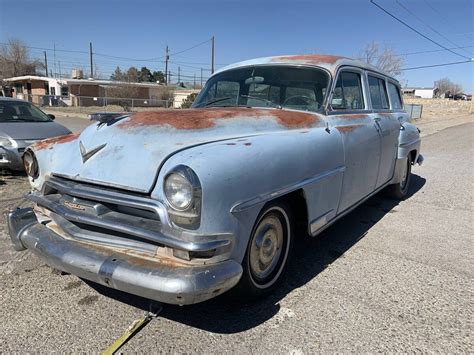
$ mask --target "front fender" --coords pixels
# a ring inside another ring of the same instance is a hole
[[[232,257],[240,262],[243,258],[252,227],[261,209],[266,202],[283,194],[302,188],[308,200],[316,201],[308,205],[309,219],[314,218],[332,209],[337,210],[343,171],[344,155],[341,136],[337,130],[333,130],[329,133],[321,127],[309,130],[297,130],[271,133],[262,135],[211,143],[191,148],[177,153],[167,160],[161,170],[152,197],[164,201],[163,188],[163,179],[171,169],[180,164],[187,165],[195,171],[200,180],[202,191],[201,222],[198,233],[231,233],[237,237]]]

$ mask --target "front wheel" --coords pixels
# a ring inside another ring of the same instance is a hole
[[[290,210],[286,204],[282,203],[276,203],[267,206],[261,213],[254,226],[248,245],[243,262],[243,275],[236,289],[239,295],[248,299],[252,299],[264,296],[271,292],[280,280],[290,257],[293,241],[292,219]]]
[[[412,162],[411,153],[407,157],[407,158],[403,168],[401,182],[388,186],[387,191],[390,197],[402,200],[407,196],[411,179],[411,174]]]

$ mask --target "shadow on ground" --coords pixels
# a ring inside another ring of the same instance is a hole
[[[363,204],[315,238],[304,237],[297,240],[289,267],[285,277],[279,287],[271,296],[259,301],[245,304],[230,300],[225,294],[214,299],[195,305],[182,307],[171,305],[164,305],[160,316],[168,319],[211,332],[227,334],[241,332],[252,328],[272,318],[280,310],[279,301],[292,291],[304,285],[314,278],[365,236],[372,226],[398,205],[399,201],[384,198],[383,194],[379,194]],[[149,300],[134,296],[86,281],[92,287],[105,296],[113,298],[119,301],[147,311],[154,308],[153,303]],[[424,185],[427,180],[417,175],[412,175],[411,185],[408,198],[418,192]]]

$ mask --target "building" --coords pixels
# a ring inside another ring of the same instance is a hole
[[[173,98],[173,107],[176,108],[181,108],[181,106],[184,100],[190,95],[194,93],[198,94],[201,91],[198,89],[186,89],[184,88],[182,89],[178,87],[174,89]]]
[[[430,87],[432,88],[416,87],[410,88],[406,87],[401,89],[404,95],[413,97],[424,98],[434,98],[438,96],[438,92],[439,92],[438,88]]]
[[[11,93],[13,97],[21,99],[27,100],[39,106],[104,106],[110,103],[116,99],[131,99],[131,97],[115,98],[111,93],[111,89],[121,86],[134,87],[133,94],[134,103],[138,106],[169,106],[163,102],[168,101],[168,97],[167,93],[169,89],[161,84],[153,83],[125,83],[108,80],[104,80],[68,78],[62,79],[28,75],[3,79],[12,89]]]

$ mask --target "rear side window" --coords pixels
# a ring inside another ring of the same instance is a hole
[[[400,92],[397,86],[392,83],[388,82],[388,91],[392,108],[394,110],[403,108],[402,105],[401,99]]]
[[[349,109],[347,110],[356,109],[364,109],[364,103],[362,91],[361,78],[358,73],[348,72],[341,72],[338,78],[334,91],[331,103],[332,109]]]
[[[379,78],[368,75],[369,89],[372,105],[372,109],[390,109],[384,80]]]

